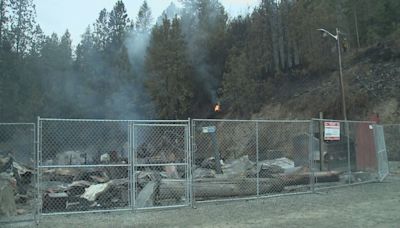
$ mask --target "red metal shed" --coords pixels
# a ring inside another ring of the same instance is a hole
[[[375,143],[374,137],[374,133],[372,125],[368,123],[357,123],[356,142],[356,167],[357,171],[372,171],[377,169],[377,163]],[[379,115],[375,114],[369,119],[375,123],[379,123]]]

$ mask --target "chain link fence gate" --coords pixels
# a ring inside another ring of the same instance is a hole
[[[311,146],[311,150],[314,151],[312,160],[314,163],[315,189],[321,189],[361,183],[365,183],[383,180],[387,162],[385,160],[386,152],[383,132],[381,126],[375,124],[375,122],[361,121],[346,121],[317,119],[313,119],[311,127],[312,134],[316,139]],[[328,177],[319,175],[319,173],[325,174],[327,171],[335,181],[324,181]]]
[[[310,121],[276,121],[230,120],[208,120],[194,119],[192,123],[192,135],[193,139],[192,146],[193,155],[192,174],[192,189],[195,202],[203,202],[264,197],[273,195],[302,193],[311,191],[311,178],[309,154],[309,131]]]
[[[130,121],[98,120],[72,120],[46,119],[38,118],[38,181],[39,209],[40,215],[62,214],[104,211],[111,211],[130,210],[132,206],[131,192],[133,187],[131,172],[132,159],[130,154],[129,135]]]
[[[41,215],[45,215],[132,210],[137,209],[158,208],[189,205],[190,200],[189,191],[189,163],[190,159],[189,146],[189,121],[151,121],[111,120],[80,120],[48,119],[38,118],[38,161],[39,211]]]
[[[135,188],[134,195],[134,208],[139,210],[144,209],[164,208],[169,207],[190,206],[190,173],[189,120],[184,122],[168,123],[134,123],[132,132],[134,153],[133,166]]]
[[[0,224],[24,222],[34,222],[36,213],[35,208],[37,197],[35,184],[36,182],[35,178],[36,174],[35,167],[35,124],[31,123],[0,123]]]
[[[387,157],[388,155],[390,173],[396,175],[400,175],[400,124],[387,124],[383,126],[387,151]]]
[[[384,129],[382,125],[376,125],[374,126],[375,144],[376,151],[378,166],[378,170],[379,180],[382,181],[389,175],[389,163],[388,159],[386,146],[385,141]]]

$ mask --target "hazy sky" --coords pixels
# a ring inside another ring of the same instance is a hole
[[[37,16],[37,21],[41,26],[45,33],[48,35],[55,31],[60,36],[68,29],[72,35],[73,43],[75,46],[79,41],[81,36],[84,32],[87,26],[95,22],[100,11],[105,7],[109,12],[117,0],[33,0],[36,6]],[[249,7],[253,7],[258,4],[260,0],[220,0],[229,14],[232,15],[236,15],[248,12]],[[165,8],[170,4],[172,0],[148,0],[147,1],[152,11],[152,14],[155,21]],[[128,13],[129,17],[135,19],[143,0],[124,0]],[[177,1],[173,0],[176,4]]]

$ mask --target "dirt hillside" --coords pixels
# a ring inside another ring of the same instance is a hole
[[[381,121],[387,123],[396,122],[400,122],[400,110],[399,106],[400,100],[400,41],[391,41],[384,43],[380,43],[373,46],[354,53],[346,53],[343,60],[344,72],[343,70],[347,108],[348,119],[355,120],[366,120],[373,114],[379,114]],[[251,118],[274,119],[307,119],[317,117],[320,111],[324,112],[324,117],[329,118],[342,119],[340,96],[338,70],[317,75],[302,77],[289,77],[280,84],[276,85],[272,92],[272,96],[266,103],[259,113],[254,114]]]

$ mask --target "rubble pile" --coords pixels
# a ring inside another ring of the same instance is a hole
[[[128,205],[128,189],[129,183],[127,175],[116,175],[117,171],[122,170],[127,173],[128,167],[105,167],[103,168],[89,168],[83,169],[79,168],[61,168],[44,170],[40,184],[42,192],[42,212],[72,211],[83,211],[96,209],[115,208],[122,207]],[[112,179],[111,176],[118,177],[118,179]]]
[[[43,211],[47,212],[66,211],[78,211],[119,208],[129,206],[130,189],[135,189],[135,207],[140,208],[159,206],[172,205],[185,202],[188,183],[186,169],[182,165],[175,166],[171,164],[183,162],[176,160],[169,160],[169,164],[157,163],[145,163],[152,166],[141,165],[136,167],[132,179],[136,183],[129,184],[129,166],[108,166],[82,169],[74,168],[65,168],[49,169],[44,171],[41,185],[43,189]],[[261,161],[257,163],[250,160],[248,156],[243,156],[237,159],[224,162],[220,160],[221,174],[216,171],[216,161],[213,157],[207,158],[193,168],[193,189],[196,200],[203,200],[225,197],[233,197],[250,196],[258,194],[274,193],[292,190],[292,186],[305,185],[309,183],[310,172],[308,168],[303,166],[295,167],[295,162],[285,157],[271,160]],[[330,182],[339,180],[339,172],[316,172],[319,181]],[[155,158],[147,157],[144,161],[154,161]],[[110,162],[109,158],[102,161]]]
[[[134,196],[135,207],[140,208],[170,205],[186,202],[186,196],[189,177],[185,166],[172,164],[183,164],[180,160],[168,160],[169,164],[153,163],[149,166],[144,165],[136,167],[133,176],[129,175],[131,169],[126,160],[117,156],[119,159],[103,159],[99,166],[73,167],[41,168],[38,186],[41,194],[41,211],[45,213],[76,211],[86,211],[129,207],[132,192]],[[194,195],[197,201],[225,197],[237,197],[271,193],[290,191],[294,186],[305,185],[309,184],[310,170],[304,166],[295,167],[295,162],[285,157],[275,159],[256,162],[250,160],[248,156],[242,156],[237,159],[225,161],[218,161],[212,157],[206,158],[201,162],[193,167],[192,180]],[[11,156],[0,158],[0,213],[6,216],[12,216],[22,212],[21,210],[34,200],[34,170],[14,161]],[[339,172],[314,172],[320,182],[328,182],[339,181]],[[216,162],[220,163],[221,173],[216,171]],[[148,157],[145,161],[151,161],[155,158]]]
[[[285,157],[275,159],[260,161],[258,163],[251,161],[247,155],[227,162],[221,162],[222,174],[216,174],[214,161],[216,162],[214,158],[207,158],[193,171],[194,183],[194,193],[197,199],[202,198],[207,199],[225,197],[248,196],[257,195],[257,183],[258,185],[258,193],[262,194],[284,192],[289,192],[298,187],[308,185],[310,181],[310,169],[306,166],[295,166],[295,162]],[[335,182],[340,181],[340,172],[332,171],[318,171],[313,173],[319,182]]]

